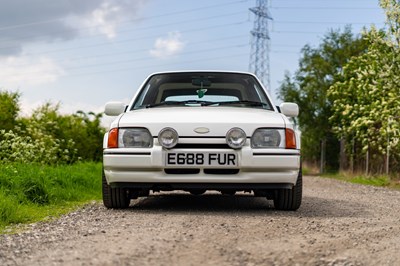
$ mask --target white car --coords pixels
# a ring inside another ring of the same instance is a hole
[[[210,190],[219,191],[223,194],[233,195],[237,192],[248,192],[274,201],[275,208],[281,210],[295,210],[300,207],[302,198],[302,179],[300,149],[300,137],[289,117],[296,117],[299,111],[296,103],[282,103],[279,108],[274,106],[268,94],[254,74],[238,72],[204,71],[158,72],[147,78],[129,105],[118,102],[109,102],[105,108],[105,114],[116,117],[104,139],[103,162],[103,203],[108,208],[128,208],[131,199],[146,196],[151,192],[182,190],[198,195]]]

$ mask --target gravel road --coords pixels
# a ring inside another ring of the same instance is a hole
[[[210,193],[202,196],[194,196],[183,193],[157,194],[148,198],[135,201],[128,210],[108,210],[98,203],[90,204],[85,208],[67,215],[53,222],[33,224],[24,233],[0,236],[0,265],[296,265],[400,265],[400,192],[379,188],[349,184],[339,181],[314,177],[305,177],[303,205],[297,212],[274,211],[270,201],[245,195],[232,197]]]

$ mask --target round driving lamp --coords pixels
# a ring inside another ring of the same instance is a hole
[[[238,128],[233,128],[229,130],[226,135],[226,141],[229,146],[234,149],[238,149],[242,148],[246,141],[246,135],[244,131],[242,129]]]
[[[161,146],[165,148],[170,149],[176,146],[178,142],[179,138],[178,134],[175,129],[169,128],[165,128],[161,130],[158,135],[158,140]]]

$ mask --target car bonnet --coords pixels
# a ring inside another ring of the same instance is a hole
[[[222,107],[160,107],[158,108],[141,109],[125,113],[120,119],[118,126],[122,128],[129,127],[141,127],[149,129],[153,136],[157,136],[161,129],[168,127],[174,128],[178,132],[179,136],[224,136],[228,130],[234,127],[238,127],[244,130],[248,136],[252,135],[255,129],[260,128],[285,128],[285,120],[282,114],[272,111],[256,108]],[[195,131],[202,127],[200,133]]]

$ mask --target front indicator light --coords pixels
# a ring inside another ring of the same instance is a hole
[[[118,148],[118,128],[114,128],[110,130],[108,134],[108,138],[107,147],[110,148]]]
[[[294,130],[286,128],[285,131],[286,145],[286,149],[296,149],[296,138]]]

